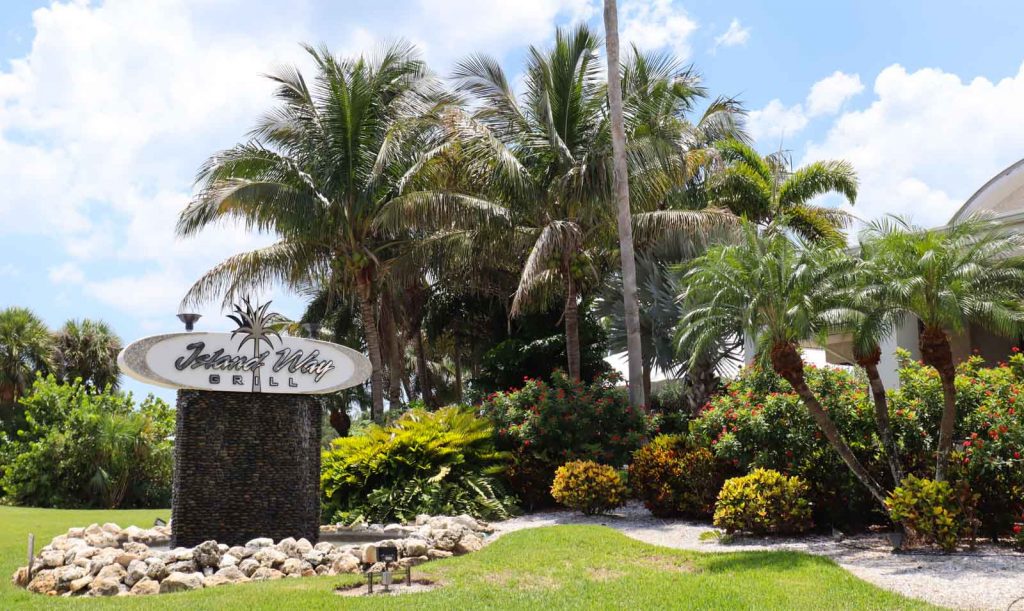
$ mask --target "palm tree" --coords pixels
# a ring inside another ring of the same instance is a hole
[[[81,320],[68,320],[55,335],[55,367],[58,373],[58,377],[66,383],[70,383],[77,378],[99,390],[109,387],[113,389],[118,389],[120,374],[117,363],[117,356],[122,347],[121,341],[108,324],[103,321],[85,319]]]
[[[40,318],[28,309],[19,307],[11,307],[0,311],[0,403],[12,403],[22,396],[38,373],[47,374],[53,367],[53,337]]]
[[[272,335],[281,341],[280,335],[277,331],[277,326],[285,324],[285,320],[279,313],[269,312],[270,301],[254,307],[247,296],[241,305],[235,305],[232,310],[236,313],[228,316],[239,326],[231,333],[232,340],[237,335],[241,336],[239,349],[243,348],[250,340],[253,344],[253,360],[259,359],[261,344],[266,343],[268,348],[272,348],[273,344],[271,340]],[[253,368],[252,392],[261,392],[260,367]]]
[[[278,85],[276,95],[279,105],[252,130],[252,140],[216,154],[199,170],[200,193],[179,216],[178,235],[193,236],[207,226],[226,219],[238,220],[248,229],[275,233],[279,240],[271,246],[235,255],[208,271],[189,291],[185,302],[205,301],[223,294],[227,303],[244,291],[280,284],[293,288],[322,285],[336,295],[353,294],[357,301],[371,364],[372,416],[378,419],[383,415],[383,364],[377,312],[380,279],[387,273],[391,239],[379,229],[377,219],[384,205],[404,193],[408,182],[425,161],[442,149],[437,140],[437,121],[450,102],[410,45],[399,41],[370,56],[339,59],[323,48],[306,47],[317,69],[311,84],[297,68],[282,69],[269,77]]]
[[[926,230],[894,217],[887,217],[869,225],[862,235],[862,242],[870,254],[877,284],[870,287],[878,301],[915,315],[922,325],[919,343],[922,361],[937,370],[943,388],[944,406],[940,425],[936,457],[935,480],[944,481],[956,424],[955,366],[949,335],[962,332],[971,324],[977,324],[999,335],[1016,338],[1024,328],[1024,236],[1006,230],[998,223],[978,218],[964,219],[942,228]]]
[[[792,386],[828,441],[857,478],[884,507],[885,493],[855,455],[805,380],[803,360],[798,347],[800,341],[825,335],[832,326],[835,309],[843,304],[836,297],[841,295],[843,274],[836,271],[846,269],[848,258],[839,249],[796,245],[773,223],[763,233],[753,224],[745,222],[740,243],[713,247],[695,261],[683,278],[686,289],[682,297],[689,308],[679,327],[678,341],[689,349],[691,366],[704,354],[715,350],[724,337],[755,337],[759,358],[767,361],[775,372]]]
[[[617,20],[617,9],[615,0],[604,0],[604,18],[606,35],[609,111],[611,122],[613,157],[613,186],[617,207],[617,222],[624,307],[623,311],[625,326],[628,361],[630,402],[635,408],[643,405],[650,391],[648,375],[644,386],[639,308],[629,194],[629,187],[619,54],[619,40]]]
[[[842,229],[849,225],[851,216],[840,209],[810,204],[814,198],[831,193],[841,194],[851,206],[856,200],[858,181],[852,166],[847,161],[817,161],[792,171],[787,154],[781,152],[763,157],[749,145],[737,140],[727,140],[716,146],[723,165],[720,171],[712,175],[708,186],[710,203],[763,225],[784,217],[789,229],[806,239],[831,241],[842,244],[845,238]]]

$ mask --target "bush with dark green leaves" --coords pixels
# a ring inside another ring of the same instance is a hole
[[[350,523],[360,520],[378,523],[411,521],[419,514],[452,515],[466,513],[482,519],[504,519],[516,510],[514,498],[505,491],[499,477],[508,465],[510,455],[495,448],[490,422],[463,408],[447,407],[434,412],[417,409],[409,410],[390,425],[370,425],[361,435],[335,439],[322,458],[321,483],[325,518],[332,522]]]
[[[20,399],[27,423],[8,444],[5,453],[10,461],[4,469],[2,487],[9,502],[24,505],[65,508],[125,508],[166,507],[170,501],[172,472],[172,439],[175,423],[174,410],[164,402],[151,396],[136,405],[131,394],[117,391],[98,391],[95,387],[79,383],[61,384],[52,376],[37,379],[28,395]]]
[[[550,382],[527,378],[521,388],[490,395],[481,406],[482,412],[494,422],[499,448],[512,452],[513,462],[506,476],[512,491],[518,495],[526,508],[533,509],[552,505],[554,501],[550,493],[555,471],[560,465],[573,460],[589,460],[618,467],[627,465],[633,452],[646,442],[652,428],[652,420],[646,410],[631,408],[625,389],[617,386],[618,377],[602,376],[590,383],[574,382],[559,370],[552,374]]]

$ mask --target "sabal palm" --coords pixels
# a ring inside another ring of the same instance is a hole
[[[956,415],[955,365],[949,335],[963,332],[971,324],[977,324],[999,335],[1016,338],[1024,329],[1024,236],[1007,230],[998,223],[979,218],[964,219],[942,228],[925,230],[899,218],[887,217],[869,225],[862,235],[862,242],[876,270],[876,283],[870,287],[879,301],[917,316],[923,327],[919,340],[922,361],[938,371],[943,388],[944,407],[940,425],[936,459],[935,480],[944,480],[955,433]]]
[[[317,70],[311,83],[296,68],[282,69],[269,77],[276,83],[278,106],[253,129],[253,140],[214,155],[199,171],[200,193],[179,217],[178,234],[188,237],[223,219],[237,220],[249,229],[275,233],[279,240],[271,246],[233,256],[206,273],[190,290],[185,301],[204,301],[223,294],[227,301],[248,290],[280,283],[293,288],[321,284],[334,293],[355,293],[372,367],[372,415],[379,418],[383,414],[382,363],[375,308],[379,278],[386,270],[390,240],[375,222],[384,204],[401,195],[409,178],[436,149],[436,121],[449,101],[410,45],[396,42],[371,56],[337,58],[326,49],[307,48]]]
[[[754,337],[759,358],[768,362],[774,371],[791,385],[828,441],[854,474],[880,503],[884,503],[885,494],[854,454],[806,381],[798,342],[825,335],[834,323],[834,310],[842,305],[838,302],[849,259],[839,250],[794,244],[775,224],[762,232],[753,224],[745,223],[739,243],[713,247],[704,255],[695,260],[683,277],[687,312],[680,324],[677,340],[691,355],[691,365],[718,345],[723,337]]]
[[[842,229],[849,225],[851,218],[847,213],[839,209],[811,204],[813,198],[832,193],[842,195],[851,206],[856,200],[858,181],[852,166],[847,161],[816,161],[795,170],[791,170],[788,158],[783,152],[762,156],[746,143],[734,140],[721,142],[717,147],[723,166],[709,181],[709,202],[762,225],[784,217],[787,227],[803,238],[813,240],[830,240],[840,244],[844,239]]]
[[[18,399],[32,383],[36,373],[46,373],[52,369],[54,360],[53,348],[54,344],[53,337],[41,319],[28,309],[19,307],[11,307],[0,311],[0,403],[10,403]]]
[[[55,341],[55,363],[61,379],[69,383],[77,378],[97,389],[101,390],[108,386],[115,389],[119,386],[120,373],[117,364],[117,356],[122,347],[121,340],[107,323],[97,320],[84,319],[80,320],[68,320],[56,334]]]

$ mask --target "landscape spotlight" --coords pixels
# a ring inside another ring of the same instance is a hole
[[[194,330],[194,326],[195,322],[201,318],[201,315],[196,313],[180,313],[176,315],[185,325],[185,330],[190,332]]]

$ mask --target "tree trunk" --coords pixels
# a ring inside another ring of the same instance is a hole
[[[652,369],[651,365],[645,362],[642,368],[642,381],[643,395],[645,399],[649,400],[652,395],[651,389],[652,385],[651,377],[652,373]]]
[[[704,406],[708,403],[719,384],[713,365],[707,358],[701,357],[687,373],[686,379],[689,386],[687,396],[688,404],[691,414],[696,417]]]
[[[955,366],[953,362],[950,343],[946,334],[941,328],[925,327],[920,337],[919,342],[923,363],[936,369],[939,375],[943,391],[944,407],[940,423],[935,468],[935,481],[945,481],[949,457],[953,444],[957,412],[956,407]]]
[[[876,424],[883,447],[894,481],[894,486],[899,486],[903,476],[897,447],[890,423],[886,393],[885,389],[880,377],[877,366],[880,359],[880,351],[877,347],[869,356],[857,360],[866,372],[873,398]]]
[[[432,393],[429,373],[425,353],[425,348],[422,335],[422,330],[416,330],[415,335],[417,382],[419,387],[422,400],[429,407],[434,407],[434,401]]]
[[[462,404],[463,400],[463,384],[460,354],[458,341],[454,339],[453,344],[454,378],[455,376],[456,403]]]
[[[581,378],[581,365],[577,295],[574,281],[571,276],[571,270],[566,269],[566,273],[568,277],[567,288],[567,296],[564,310],[568,372],[571,380],[578,382]]]
[[[368,281],[363,280],[359,282],[358,291],[360,306],[360,313],[371,364],[371,419],[380,422],[383,417],[383,368],[381,354],[381,347],[372,297],[372,288]]]
[[[396,410],[401,408],[401,373],[403,369],[403,358],[398,339],[398,332],[394,314],[389,304],[387,311],[384,315],[385,328],[388,344],[388,394],[389,410]]]
[[[805,381],[803,361],[795,345],[790,342],[773,346],[770,356],[773,368],[777,374],[787,380],[801,399],[819,428],[840,457],[857,478],[888,513],[885,503],[886,496],[883,490],[874,480],[854,454],[831,419]]]
[[[622,95],[620,75],[619,46],[616,0],[604,0],[608,80],[608,93],[610,112],[613,155],[613,185],[617,207],[617,220],[627,342],[630,404],[634,407],[643,406],[650,393],[650,374],[643,371],[642,349],[637,286],[631,218]]]

